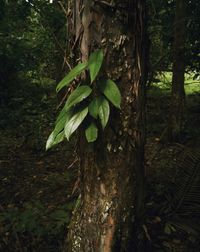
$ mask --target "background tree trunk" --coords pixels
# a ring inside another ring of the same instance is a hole
[[[172,86],[171,107],[169,124],[168,133],[168,140],[173,142],[181,140],[181,134],[183,127],[183,120],[185,104],[184,78],[185,70],[185,41],[186,33],[185,35],[186,29],[186,5],[185,0],[177,0],[176,3],[175,15],[174,32],[173,58],[173,69]]]
[[[144,163],[145,119],[145,114],[144,110],[145,102],[145,84],[146,80],[145,67],[145,12],[144,1],[140,0],[128,1],[115,1],[114,4],[103,1],[94,1],[86,0],[82,2],[78,0],[75,7],[76,31],[76,39],[78,41],[81,52],[81,56],[83,61],[87,60],[90,52],[97,48],[103,48],[105,56],[103,70],[103,75],[113,79],[119,86],[122,96],[122,102],[121,111],[112,108],[109,124],[95,143],[91,144],[86,143],[85,137],[81,135],[79,144],[80,148],[80,203],[74,211],[73,217],[70,225],[65,250],[69,252],[95,252],[126,251],[136,251],[136,233],[135,228],[136,222],[140,227],[143,223],[144,209]]]

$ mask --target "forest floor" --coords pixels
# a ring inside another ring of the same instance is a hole
[[[66,228],[69,222],[72,210],[76,203],[76,185],[78,161],[76,155],[74,142],[70,143],[66,142],[45,153],[45,141],[53,128],[55,117],[56,99],[53,87],[38,87],[29,85],[23,86],[14,92],[7,101],[3,103],[0,109],[1,116],[0,121],[0,199],[0,252],[30,252],[54,252],[61,251],[66,234]],[[200,86],[198,92],[190,87],[187,91],[187,103],[188,107],[185,133],[181,144],[166,144],[159,141],[167,123],[170,97],[169,85],[157,84],[152,86],[148,92],[147,123],[146,166],[146,172],[148,180],[148,191],[146,203],[147,211],[147,218],[146,231],[151,239],[152,251],[170,251],[187,252],[192,251],[196,252],[200,251],[199,240],[200,231],[191,224],[197,219],[192,219],[189,226],[187,220],[189,216],[182,217],[182,226],[176,215],[171,214],[170,202],[174,197],[173,193],[176,188],[176,177],[180,169],[178,164],[185,153],[200,152]]]
[[[165,132],[169,115],[170,93],[170,77],[165,75],[165,79],[161,78],[162,82],[153,84],[148,91],[147,108],[147,132],[146,155],[146,170],[148,185],[146,204],[147,210],[147,224],[151,239],[152,245],[152,251],[181,252],[200,252],[200,230],[199,226],[200,200],[200,160],[199,156],[200,152],[200,83],[192,80],[190,76],[187,76],[185,86],[186,96],[185,125],[185,129],[183,133],[181,143],[166,143]]]
[[[61,251],[64,238],[66,234],[66,228],[77,197],[73,192],[73,188],[77,177],[77,158],[75,154],[75,148],[74,144],[64,143],[46,153],[45,146],[48,136],[53,128],[55,117],[56,99],[54,91],[51,87],[44,88],[28,85],[13,93],[6,105],[1,106],[0,137],[0,178],[1,182],[0,193],[0,251],[4,252],[15,251],[35,251],[40,252]]]

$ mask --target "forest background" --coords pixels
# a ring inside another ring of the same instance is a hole
[[[73,62],[74,58],[70,41],[69,15],[71,10],[68,1],[17,1],[1,0],[0,5],[0,99],[1,106],[0,131],[1,140],[0,147],[0,251],[62,251],[73,211],[79,203],[79,159],[77,153],[77,134],[68,142],[66,141],[45,152],[45,146],[49,135],[53,129],[56,115],[62,105],[63,93],[56,95],[55,87],[78,61]],[[145,173],[147,180],[147,186],[145,200],[146,215],[144,228],[145,238],[152,251],[200,251],[199,232],[200,188],[199,184],[200,176],[199,168],[200,136],[200,50],[200,21],[199,17],[200,7],[199,1],[148,0],[146,4],[147,14],[146,18],[148,39],[146,41],[148,77],[146,85],[146,120]],[[181,71],[185,77],[182,84],[184,92],[172,87],[175,80],[173,76],[181,77]],[[174,104],[173,90],[181,97],[181,104]],[[178,134],[173,132],[173,115],[179,124]],[[177,2],[186,8],[181,10],[182,16],[177,14]],[[183,105],[184,109],[178,109]]]

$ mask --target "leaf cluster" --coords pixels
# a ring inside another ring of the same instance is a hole
[[[57,86],[56,90],[58,92],[65,87],[69,87],[72,82],[84,71],[89,71],[90,80],[88,84],[81,83],[72,91],[67,100],[63,108],[59,114],[53,131],[50,135],[47,141],[46,145],[46,149],[48,149],[64,140],[66,137],[68,141],[72,135],[82,124],[84,129],[86,138],[89,143],[96,141],[98,136],[99,124],[100,124],[103,130],[104,130],[108,122],[110,114],[110,104],[119,109],[120,109],[121,95],[119,90],[115,82],[109,79],[102,79],[98,77],[100,72],[101,67],[103,62],[104,55],[102,50],[97,50],[90,55],[88,62],[80,63],[71,70],[60,82]]]

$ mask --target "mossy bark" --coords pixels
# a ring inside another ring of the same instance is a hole
[[[145,84],[146,80],[145,65],[145,12],[144,1],[140,0],[128,1],[112,1],[108,2],[104,1],[94,1],[86,0],[84,1],[76,1],[75,16],[76,14],[76,30],[77,48],[80,48],[81,56],[83,61],[87,60],[90,52],[98,48],[103,48],[105,56],[102,72],[102,76],[114,80],[118,85],[122,95],[121,111],[112,107],[109,124],[104,131],[100,133],[98,140],[93,144],[87,144],[84,135],[80,136],[79,146],[80,166],[80,205],[75,209],[69,230],[65,248],[66,252],[87,252],[136,251],[137,244],[135,224],[142,225],[144,212],[144,152],[145,130]]]

